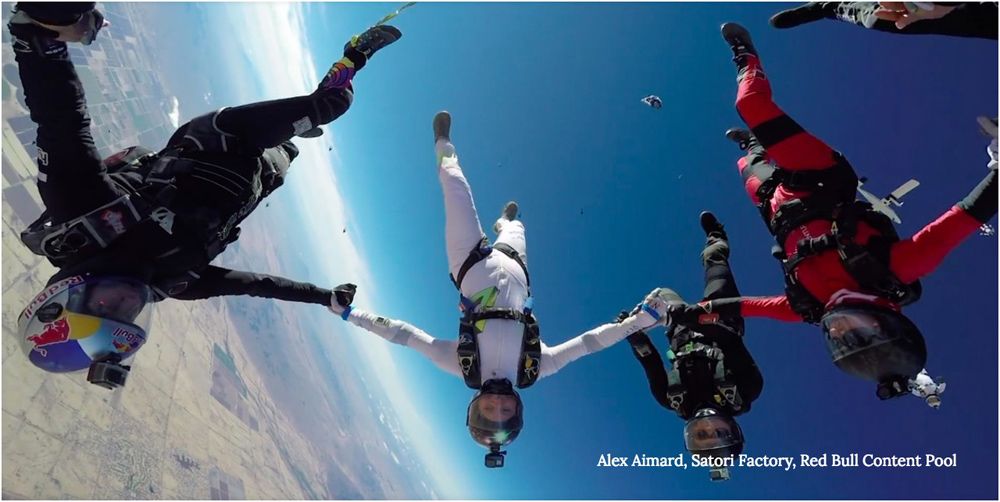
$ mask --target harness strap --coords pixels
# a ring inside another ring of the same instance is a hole
[[[463,281],[468,272],[474,265],[488,257],[493,250],[499,251],[514,260],[522,269],[525,275],[527,285],[530,289],[530,276],[526,265],[518,252],[512,247],[504,243],[498,243],[492,246],[489,245],[485,236],[480,242],[470,253],[460,268],[457,276],[449,276],[456,288],[460,290]]]

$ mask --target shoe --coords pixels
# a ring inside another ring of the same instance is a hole
[[[436,142],[440,140],[450,141],[450,135],[451,117],[449,112],[445,111],[441,111],[434,116],[433,123],[433,129]]]
[[[752,136],[749,130],[738,128],[730,128],[725,133],[726,138],[738,144],[741,150],[747,150]]]
[[[748,31],[742,26],[736,23],[724,23],[721,28],[722,35],[733,51],[735,61],[739,63],[743,56],[750,55],[758,56],[757,51],[753,45],[751,37]]]
[[[708,211],[703,211],[700,215],[700,223],[707,237],[708,236],[716,236],[725,239],[726,235],[724,227],[717,219],[714,214]]]
[[[785,29],[820,20],[834,17],[834,10],[831,8],[837,3],[833,2],[810,2],[795,8],[782,11],[771,17],[769,21],[772,26],[779,29]]]
[[[500,220],[512,221],[516,220],[519,212],[519,205],[514,201],[510,201],[504,206],[499,220],[494,224],[493,228],[494,234],[499,234],[501,229]]]
[[[400,39],[403,34],[396,28],[389,25],[378,25],[370,28],[361,34],[355,36],[345,45],[344,49],[345,55],[352,49],[364,55],[366,59],[370,59],[376,52]]]

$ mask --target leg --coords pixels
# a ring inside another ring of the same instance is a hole
[[[345,113],[352,103],[353,95],[349,89],[335,89],[328,91],[318,91],[309,95],[277,100],[260,102],[222,110],[213,115],[209,130],[206,123],[205,129],[221,136],[236,139],[244,149],[264,149],[277,146],[295,136],[317,127],[331,122]]]
[[[824,19],[833,19],[880,31],[897,34],[938,34],[954,36],[997,39],[997,4],[992,2],[971,2],[955,6],[953,11],[939,19],[928,19],[916,22],[899,30],[892,21],[879,19],[874,13],[880,7],[874,2],[812,2],[795,8],[780,12],[771,18],[771,24],[778,28],[789,28]]]
[[[667,409],[671,409],[667,396],[669,381],[663,361],[656,349],[645,332],[641,331],[628,336],[627,339],[630,344],[633,354],[640,363],[647,378],[650,390],[657,402]]]
[[[836,162],[833,150],[817,138],[809,134],[782,111],[772,100],[772,91],[748,32],[743,27],[733,23],[723,25],[723,36],[733,49],[738,70],[738,90],[736,102],[737,111],[763,147],[777,164],[788,170],[817,170],[832,167]]]
[[[503,243],[512,247],[519,255],[524,264],[527,265],[525,227],[522,221],[516,218],[516,203],[513,216],[505,213],[496,222],[494,228],[497,234],[496,243]],[[507,203],[509,208],[511,203]]]
[[[753,134],[748,134],[745,142],[740,143],[741,148],[747,151],[746,155],[738,160],[737,164],[738,170],[743,180],[745,189],[755,206],[761,203],[758,191],[763,180],[769,178],[775,169],[767,153]]]
[[[740,296],[737,286],[728,261],[729,247],[725,237],[709,236],[706,240],[706,244],[702,256],[704,268],[705,285],[703,301],[724,298],[731,298]]]
[[[746,70],[741,74],[736,102],[737,111],[771,158],[784,169],[793,170],[825,169],[833,166],[835,161],[832,149],[820,140],[807,132],[786,114],[773,102],[771,88],[757,56],[747,55]]]
[[[458,162],[454,147],[448,139],[441,139],[436,142],[435,148],[438,159],[438,173],[444,197],[446,224],[446,248],[450,273],[455,277],[471,251],[477,247],[485,237],[476,210],[470,187]]]

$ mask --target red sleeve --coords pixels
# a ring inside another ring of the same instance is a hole
[[[774,296],[772,297],[743,297],[740,303],[742,316],[747,317],[765,317],[788,322],[802,322],[802,317],[793,311],[786,296]]]
[[[909,238],[896,243],[891,247],[890,266],[893,273],[904,283],[911,283],[933,271],[953,249],[957,247],[963,240],[977,231],[982,223],[958,206],[953,206],[944,214]]]

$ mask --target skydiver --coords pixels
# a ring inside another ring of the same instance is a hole
[[[936,34],[974,38],[997,39],[998,11],[998,2],[810,2],[798,7],[780,12],[769,20],[775,28],[789,28],[824,19],[837,20],[884,32],[903,34]]]
[[[464,379],[466,385],[476,391],[467,409],[466,423],[473,440],[491,451],[486,457],[486,467],[502,467],[505,452],[500,450],[517,438],[523,426],[523,404],[517,390],[529,387],[537,380],[554,374],[572,361],[604,349],[640,330],[662,324],[666,307],[657,290],[652,291],[634,311],[619,322],[599,326],[566,342],[550,347],[541,342],[538,325],[531,308],[524,225],[518,218],[518,204],[507,202],[493,228],[498,237],[490,247],[481,226],[470,188],[450,139],[451,117],[446,111],[434,116],[433,126],[439,178],[444,194],[446,251],[451,279],[460,293],[460,306],[463,312],[457,340],[437,339],[408,323],[383,317],[351,307],[354,285],[344,285],[337,289],[343,293],[329,308],[343,319],[396,344],[407,346],[423,354],[442,370]]]
[[[722,26],[723,36],[732,49],[738,72],[737,110],[751,131],[732,129],[726,135],[748,153],[737,162],[746,189],[778,243],[773,252],[785,268],[786,295],[763,298],[745,297],[714,299],[694,305],[674,307],[671,317],[678,322],[712,323],[729,316],[765,317],[794,322],[803,321],[821,326],[834,364],[846,372],[878,383],[877,394],[882,400],[906,393],[907,384],[923,369],[927,355],[924,340],[918,328],[901,311],[901,307],[918,300],[921,291],[919,279],[931,273],[953,249],[997,214],[997,144],[995,138],[988,149],[991,159],[986,177],[963,200],[909,238],[900,240],[889,218],[856,199],[858,177],[844,156],[804,130],[773,102],[770,86],[748,32],[740,25],[729,23]]]
[[[309,95],[228,108],[202,115],[181,126],[158,153],[135,146],[102,160],[93,141],[83,87],[68,53],[67,42],[90,44],[106,24],[94,3],[29,3],[16,3],[9,28],[27,104],[37,128],[38,189],[45,206],[44,214],[21,235],[26,245],[60,269],[19,316],[19,337],[33,364],[49,372],[77,371],[99,363],[119,376],[122,384],[128,367],[121,366],[146,340],[151,305],[166,298],[193,300],[225,295],[246,295],[329,306],[333,292],[307,283],[210,265],[211,261],[240,236],[239,224],[273,191],[280,186],[299,150],[289,141],[293,136],[318,136],[320,127],[346,113],[353,99],[352,78],[377,51],[401,38],[400,31],[390,26],[373,27],[345,44],[343,55]]]
[[[737,456],[742,452],[744,441],[742,430],[733,417],[750,411],[752,401],[759,397],[763,386],[763,379],[757,366],[743,342],[744,320],[738,316],[721,318],[716,323],[704,325],[671,323],[666,329],[670,348],[667,353],[668,370],[646,333],[642,331],[627,336],[633,353],[642,366],[654,398],[661,405],[685,420],[684,443],[690,453],[708,457],[724,457]],[[706,235],[706,243],[701,255],[706,274],[703,301],[740,296],[728,259],[730,250],[725,230],[712,213],[703,211],[700,220]],[[672,304],[683,304],[681,297],[671,290],[662,288],[661,297],[673,299]],[[718,468],[711,471],[713,481],[728,479],[728,469]]]

